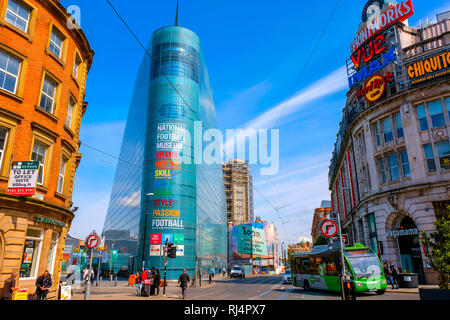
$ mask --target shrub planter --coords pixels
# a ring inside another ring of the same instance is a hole
[[[418,274],[416,273],[402,273],[400,274],[399,275],[399,287],[404,288],[418,288],[419,283],[418,282]]]
[[[420,288],[419,290],[420,300],[445,300],[450,301],[450,290],[446,289],[430,289]]]

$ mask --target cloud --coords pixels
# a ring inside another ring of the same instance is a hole
[[[252,132],[256,133],[258,129],[268,129],[280,126],[298,118],[293,116],[306,107],[309,103],[313,101],[341,91],[347,88],[348,84],[345,67],[341,67],[296,93],[294,96],[283,101],[274,106],[267,111],[239,127],[242,130],[251,136]],[[237,132],[232,137],[228,137],[224,147],[225,152],[227,152],[227,158],[233,158],[235,154],[230,154],[228,151],[234,150],[234,146],[245,143],[245,135],[240,135],[236,136]]]
[[[126,207],[140,207],[141,193],[142,192],[138,191],[133,193],[128,197],[120,198],[118,203]]]

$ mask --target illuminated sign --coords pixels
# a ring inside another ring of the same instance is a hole
[[[358,99],[365,97],[366,101],[373,102],[378,101],[383,95],[386,89],[387,83],[393,82],[393,73],[388,72],[385,77],[379,75],[375,75],[368,79],[363,89],[358,89],[356,94]]]
[[[370,43],[366,46],[358,49],[357,52],[351,55],[351,59],[356,69],[359,69],[361,64],[361,59],[365,63],[367,63],[380,54],[385,51],[386,47],[385,42],[385,37],[383,34],[378,36],[375,40],[368,42]],[[366,52],[369,51],[369,53]]]
[[[450,74],[450,52],[448,49],[444,52],[441,51],[430,56],[421,58],[420,60],[416,60],[407,66],[408,75],[412,85],[418,84],[427,81],[432,80],[439,77]]]
[[[389,52],[382,54],[382,58],[383,62],[381,64],[378,60],[374,60],[370,65],[364,67],[358,72],[348,78],[350,88],[351,88],[373,75],[384,68],[389,64],[396,61],[397,57],[395,53],[396,47],[397,46],[393,46]]]
[[[152,233],[150,239],[150,243],[154,245],[161,244],[161,233]]]
[[[373,254],[370,250],[366,249],[362,249],[360,250],[346,250],[346,255],[349,256],[362,256],[373,255]]]
[[[397,5],[389,7],[388,9],[374,16],[372,19],[368,20],[364,27],[358,32],[356,37],[353,41],[351,45],[351,52],[353,53],[359,49],[365,42],[380,32],[386,29],[392,25],[398,22],[403,22],[414,14],[414,8],[413,10],[412,0],[405,0]]]

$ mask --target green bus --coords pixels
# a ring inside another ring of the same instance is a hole
[[[340,278],[341,262],[340,264],[341,256],[339,249],[329,249],[327,245],[313,247],[311,251],[303,252],[298,252],[291,255],[291,281],[294,286],[303,287],[305,291],[312,289],[318,289],[336,292],[341,292]],[[373,291],[379,294],[383,294],[387,287],[387,283],[381,263],[378,257],[371,249],[366,247],[356,242],[352,247],[346,247],[344,251],[346,274],[350,276],[354,281],[356,293]]]

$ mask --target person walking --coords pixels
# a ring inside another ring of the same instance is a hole
[[[135,279],[136,279],[135,281],[136,295],[139,296],[141,291],[141,285],[142,277],[139,272],[136,272]]]
[[[186,274],[186,269],[183,269],[183,273],[181,274],[179,278],[178,283],[180,286],[182,290],[182,299],[185,299],[186,293],[186,289],[190,280],[190,279],[187,273]]]
[[[393,279],[391,270],[388,265],[387,262],[384,262],[383,265],[383,270],[385,274],[386,280],[387,278],[388,283],[392,285],[392,289],[394,289]]]
[[[225,277],[226,272],[226,268],[224,265],[222,272],[223,270],[223,277]]]
[[[18,273],[17,272],[13,272],[10,277],[5,280],[1,300],[12,300],[12,296],[14,291],[18,289],[16,286],[16,279],[18,275]]]
[[[159,295],[160,291],[161,278],[161,274],[159,269],[157,269],[156,272],[156,274],[154,283],[156,291],[156,295]]]
[[[150,296],[155,295],[155,290],[156,286],[155,281],[156,275],[154,267],[152,267],[150,273],[149,278],[148,278],[150,281]]]
[[[395,283],[396,288],[394,289],[399,289],[398,280],[399,273],[398,270],[392,262],[393,261],[389,261],[389,267],[392,273],[393,283]]]
[[[36,290],[37,300],[47,300],[47,295],[52,285],[52,281],[51,276],[48,271],[47,269],[41,276],[37,279],[35,284],[37,288]]]

